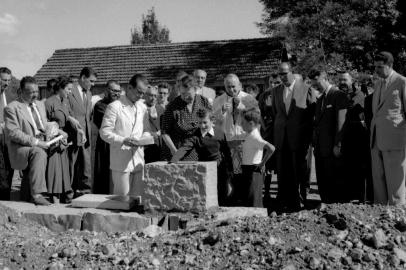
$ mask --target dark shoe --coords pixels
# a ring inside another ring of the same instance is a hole
[[[64,194],[63,194],[62,198],[62,202],[66,204],[70,204],[71,203],[74,196],[74,195],[73,191],[70,191],[68,192]]]
[[[35,205],[48,206],[52,204],[47,200],[40,194],[36,194],[38,195],[33,195],[32,197],[32,201]]]
[[[91,190],[77,190],[75,193],[74,197],[72,198],[77,198],[84,195],[92,193],[89,191]]]

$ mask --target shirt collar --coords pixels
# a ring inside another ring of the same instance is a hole
[[[211,134],[209,135],[214,136],[214,130],[212,126],[211,129],[206,132],[205,133],[201,132],[202,137],[205,137],[207,134]]]
[[[295,84],[296,83],[296,79],[294,79],[294,80],[288,88],[292,91]]]
[[[326,96],[330,90],[333,86],[331,83],[326,90],[325,92]]]
[[[388,77],[382,80],[387,83],[387,81],[388,83],[390,79],[394,73],[394,70],[392,69]]]

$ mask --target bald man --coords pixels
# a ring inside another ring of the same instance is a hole
[[[300,210],[301,203],[305,204],[309,186],[309,178],[307,172],[307,153],[311,142],[312,132],[312,122],[314,111],[312,92],[304,82],[301,75],[293,74],[289,63],[281,63],[279,67],[279,75],[282,83],[273,89],[274,96],[272,100],[272,109],[274,117],[274,126],[273,143],[278,150],[276,155],[277,165],[278,189],[278,198],[283,210],[288,212]]]
[[[233,74],[229,74],[224,78],[225,92],[214,100],[213,105],[214,116],[216,117],[216,128],[217,128],[224,132],[232,154],[234,175],[233,179],[234,193],[238,200],[240,194],[238,190],[239,183],[245,179],[241,179],[242,147],[243,139],[244,141],[246,135],[241,126],[242,118],[242,112],[245,110],[255,108],[259,109],[257,100],[253,97],[242,90],[242,85],[237,75]]]
[[[207,74],[204,70],[198,69],[193,72],[193,76],[196,84],[196,94],[202,95],[203,96],[207,98],[211,105],[212,104],[213,104],[214,99],[216,98],[216,94],[215,90],[211,89],[212,88],[205,87],[206,77],[207,79]]]
[[[347,72],[339,74],[338,79],[339,83],[338,86],[340,90],[347,94],[349,105],[347,109],[346,120],[343,129],[342,145],[341,149],[345,176],[342,181],[345,181],[344,189],[341,193],[343,196],[342,201],[346,202],[353,200],[357,200],[361,202],[365,202],[365,192],[367,173],[367,168],[370,168],[369,163],[370,163],[368,131],[363,121],[364,105],[365,96],[362,92],[360,88],[355,86],[352,76]]]

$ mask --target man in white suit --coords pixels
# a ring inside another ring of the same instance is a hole
[[[375,58],[375,72],[381,79],[375,84],[375,88],[372,106],[373,116],[371,124],[371,145],[374,198],[374,202],[379,204],[402,205],[405,203],[406,188],[405,187],[406,163],[406,78],[402,76],[393,70],[393,56],[388,52],[381,52]]]
[[[100,130],[100,135],[103,140],[110,144],[110,168],[112,172],[113,187],[112,188],[114,194],[121,195],[132,195],[136,193],[137,186],[143,178],[144,152],[142,144],[140,141],[141,137],[150,136],[148,118],[147,108],[142,99],[147,89],[147,80],[143,75],[137,74],[131,78],[125,95],[123,95],[117,100],[109,104],[106,110]]]
[[[5,127],[6,138],[10,155],[10,159],[11,167],[16,170],[22,170],[24,175],[24,180],[28,180],[32,199],[33,202],[38,205],[49,205],[50,203],[41,195],[47,191],[45,175],[47,162],[47,155],[46,151],[48,148],[44,134],[48,123],[43,102],[37,101],[38,93],[38,85],[33,77],[28,76],[23,78],[20,83],[21,93],[21,97],[11,103],[4,109]],[[59,133],[67,137],[66,133],[60,130]]]

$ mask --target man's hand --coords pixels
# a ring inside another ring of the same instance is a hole
[[[64,139],[67,139],[68,138],[68,134],[62,130],[60,128],[59,133],[59,135],[62,135]]]
[[[272,105],[272,96],[270,95],[269,94],[265,101],[266,106],[271,107]]]
[[[333,151],[333,152],[336,157],[340,157],[342,155],[341,152],[341,146],[336,146],[338,145],[334,146]]]
[[[232,104],[228,102],[224,104],[223,104],[222,108],[222,112],[223,114],[227,112],[227,111],[231,111],[232,109]]]
[[[72,117],[70,117],[70,121],[73,127],[73,128],[77,130],[82,129],[82,128],[78,120]]]
[[[46,150],[50,147],[49,146],[45,141],[38,141],[37,145],[36,146],[41,148],[45,150]]]
[[[86,136],[83,130],[82,129],[78,129],[78,133],[81,135],[82,141],[82,142],[80,143],[85,144],[87,140],[86,137]]]
[[[123,144],[124,145],[130,147],[135,147],[137,146],[135,140],[133,138],[129,137],[128,137],[124,139]]]

